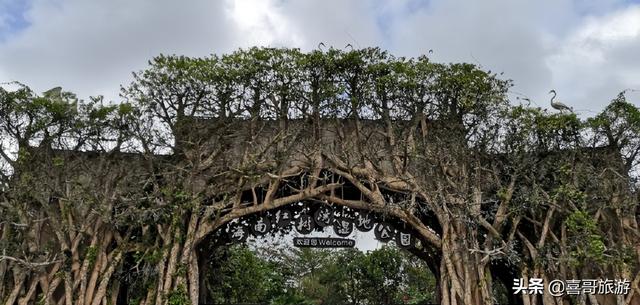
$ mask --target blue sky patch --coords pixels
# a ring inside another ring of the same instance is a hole
[[[1,42],[18,33],[29,26],[30,22],[24,17],[30,6],[32,1],[18,0],[0,0],[0,42]]]

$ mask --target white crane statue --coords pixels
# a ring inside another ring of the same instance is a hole
[[[562,112],[563,112],[566,110],[573,112],[573,108],[566,105],[565,104],[554,100],[555,99],[557,94],[555,90],[551,90],[549,93],[549,94],[553,94],[553,96],[551,99],[550,103],[552,107],[553,108]]]

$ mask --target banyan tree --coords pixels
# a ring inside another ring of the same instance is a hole
[[[542,279],[546,289],[552,280],[593,279],[628,279],[630,288],[623,293],[563,295],[518,293],[509,296],[513,304],[640,304],[640,251],[638,169],[640,146],[640,110],[620,94],[598,115],[588,118],[518,105],[508,95],[511,82],[471,64],[435,64],[426,57],[410,58],[396,57],[376,48],[346,51],[333,49],[305,53],[295,49],[256,48],[202,58],[158,55],[122,89],[120,103],[106,103],[99,97],[84,102],[65,91],[37,94],[22,84],[16,90],[0,89],[0,301],[5,305],[22,304],[199,304],[201,245],[237,220],[308,202],[381,215],[409,231],[420,243],[409,251],[426,261],[436,277],[440,304],[494,304],[493,285],[500,283],[510,290],[519,280]]]

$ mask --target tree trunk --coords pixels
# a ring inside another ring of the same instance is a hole
[[[23,283],[26,277],[26,273],[25,273],[21,271],[14,271],[14,286],[5,303],[5,305],[13,305],[23,287]]]
[[[489,287],[484,288],[481,282],[486,280],[485,270],[483,264],[479,261],[477,256],[470,253],[468,243],[468,238],[461,237],[460,233],[466,234],[466,227],[453,225],[447,227],[443,227],[442,248],[441,288],[442,298],[441,304],[462,305],[474,305],[479,304],[492,305],[492,297]]]

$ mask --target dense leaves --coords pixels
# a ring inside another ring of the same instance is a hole
[[[362,305],[369,304],[399,304],[407,301],[407,304],[417,304],[435,301],[435,279],[424,262],[409,254],[392,247],[385,247],[365,253],[355,249],[331,251],[286,248],[275,257],[262,250],[253,251],[243,246],[233,246],[227,249],[217,250],[224,256],[214,262],[217,266],[209,271],[207,288],[211,297],[208,301],[212,303],[259,303],[284,304]]]

